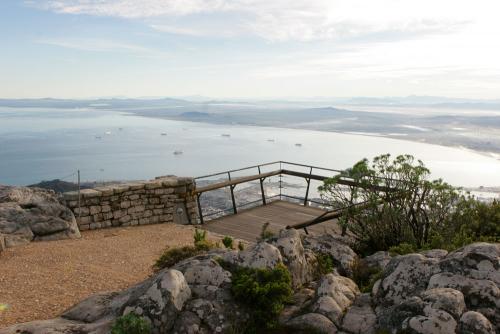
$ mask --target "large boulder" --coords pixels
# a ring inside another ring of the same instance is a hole
[[[495,334],[495,330],[493,326],[490,322],[485,316],[480,313],[473,311],[469,311],[464,313],[460,319],[459,327],[458,329],[458,333],[463,334]]]
[[[355,300],[354,304],[350,307],[345,315],[342,320],[342,330],[343,330],[349,333],[358,334],[374,334],[377,322],[376,314],[375,313],[371,306],[371,299],[369,294],[362,294]]]
[[[80,233],[74,215],[70,209],[60,204],[54,192],[47,190],[35,188],[20,187],[0,186],[0,234],[4,234],[5,246],[10,247],[28,243],[34,240],[52,240],[74,238],[80,238]]]
[[[182,273],[172,269],[164,271],[137,285],[118,293],[108,293],[94,295],[74,306],[62,314],[59,318],[43,321],[38,321],[16,325],[0,330],[0,334],[12,334],[16,333],[37,334],[60,333],[99,334],[109,333],[111,327],[117,317],[133,312],[152,324],[154,334],[164,333],[170,330],[184,306],[191,296],[191,291]]]
[[[438,260],[434,258],[428,258],[420,254],[408,254],[408,255],[393,257],[385,269],[383,278],[377,290],[376,301],[385,305],[398,304],[410,297],[417,296],[427,288],[427,283],[430,277],[439,271],[437,264]]]
[[[290,229],[288,230],[282,230],[277,240],[273,242],[273,245],[277,247],[282,255],[283,261],[289,270],[292,278],[292,283],[294,287],[299,287],[313,279],[315,272],[314,273],[315,256],[313,252],[309,250],[305,250],[302,243],[300,233],[294,229]]]
[[[331,320],[336,326],[340,326],[342,317],[343,317],[346,311],[353,303],[360,292],[356,284],[349,278],[334,274],[327,274],[319,283],[316,293],[317,299],[312,306],[312,310],[316,313],[322,314]]]
[[[358,259],[357,254],[343,241],[339,238],[330,234],[323,234],[315,236],[309,235],[304,238],[303,243],[305,249],[311,250],[316,253],[327,254],[331,256],[335,266],[340,274],[349,277],[353,278],[353,269]]]
[[[287,322],[286,326],[291,332],[289,333],[314,333],[329,334],[333,334],[337,333],[337,328],[328,318],[321,314],[315,313],[308,313],[296,317]]]
[[[237,251],[237,250],[228,252],[222,255],[221,258],[228,263],[234,265],[258,269],[273,268],[283,262],[283,258],[278,248],[277,247],[266,242],[260,242],[249,247],[243,251]]]

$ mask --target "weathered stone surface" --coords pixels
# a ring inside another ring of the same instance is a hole
[[[340,326],[340,321],[346,311],[352,304],[360,292],[356,284],[349,278],[333,274],[328,274],[320,281],[316,291],[317,299],[311,308],[314,312],[322,314],[329,318],[336,326]]]
[[[217,287],[226,282],[230,282],[231,274],[220,266],[217,262],[212,259],[206,259],[198,260],[197,258],[184,261],[174,267],[174,268],[179,270],[183,273],[186,280],[189,285],[209,285]]]
[[[384,270],[387,265],[390,261],[392,257],[390,256],[389,252],[381,251],[379,251],[369,256],[365,257],[362,259],[363,263],[367,265],[370,268],[378,268]]]
[[[398,304],[412,296],[417,296],[427,288],[427,283],[432,275],[440,271],[437,266],[438,260],[433,258],[428,258],[420,254],[410,254],[402,256],[398,256],[391,259],[384,272],[384,276],[382,280],[376,296],[377,301],[388,305],[393,304]]]
[[[352,277],[353,273],[353,267],[358,258],[357,254],[348,246],[338,238],[329,234],[325,234],[317,236],[306,236],[303,241],[304,248],[312,250],[312,251],[331,255],[333,259],[335,267],[337,268],[339,273],[348,277]]]
[[[430,304],[432,308],[436,309],[440,309],[445,311],[452,315],[455,319],[459,319],[462,314],[466,308],[464,296],[460,291],[454,289],[448,288],[435,288],[433,289],[429,289],[422,293],[421,297],[423,301]]]
[[[355,300],[354,304],[350,307],[345,315],[342,320],[342,329],[350,333],[357,334],[371,334],[375,333],[375,331],[377,320],[376,315],[374,311],[371,306],[371,299],[369,294],[362,294]]]
[[[253,268],[273,268],[278,264],[283,262],[283,258],[278,248],[266,242],[261,242],[251,246],[243,251],[233,251],[225,253],[222,257],[223,260],[235,265]]]
[[[458,334],[495,334],[495,330],[493,326],[490,322],[485,316],[478,312],[468,311],[463,314],[460,319],[458,330]]]
[[[403,326],[402,324],[403,330],[407,331],[411,330],[411,332],[422,334],[454,334],[457,326],[457,323],[453,317],[448,313],[442,310],[438,310],[434,309],[429,306],[425,306],[423,312],[424,310],[424,315],[420,315],[416,316],[404,321]]]
[[[440,249],[435,249],[431,250],[427,250],[420,253],[426,257],[432,258],[441,259],[447,256],[448,252],[448,251]]]
[[[5,246],[10,247],[27,243],[33,240],[51,240],[71,238],[80,238],[80,233],[75,218],[71,210],[60,204],[54,193],[51,191],[34,188],[18,187],[0,186],[0,233],[4,234]]]
[[[337,328],[328,318],[321,314],[315,313],[309,313],[296,317],[287,322],[286,325],[291,331],[296,330],[306,333],[310,331],[314,331],[316,333],[333,334],[337,333]]]
[[[314,264],[310,257],[306,256],[304,248],[302,244],[300,233],[294,229],[290,229],[281,231],[278,239],[272,243],[279,249],[279,250],[282,255],[284,263],[288,268],[292,276],[292,282],[294,287],[298,287],[301,286],[307,282],[311,281],[314,275]],[[315,254],[310,254],[311,258]]]

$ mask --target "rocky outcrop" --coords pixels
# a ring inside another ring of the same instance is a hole
[[[358,258],[357,254],[345,243],[340,238],[330,234],[323,234],[325,235],[313,236],[306,236],[303,241],[304,247],[305,248],[317,253],[326,254],[330,255],[332,258],[335,266],[340,274],[349,277],[353,277],[353,268]]]
[[[448,254],[440,250],[436,250],[422,254],[412,254],[394,257],[386,267],[382,280],[374,287],[374,298],[379,326],[393,331],[404,330],[414,333],[484,333],[500,331],[500,285],[498,280],[500,273],[500,244],[474,243]]]
[[[93,334],[108,333],[117,317],[133,312],[152,324],[153,333],[224,333],[241,331],[249,317],[249,306],[233,298],[230,267],[272,268],[281,263],[287,265],[293,279],[294,294],[278,318],[279,323],[287,333],[337,333],[348,334],[385,332],[392,333],[432,334],[451,333],[467,334],[476,333],[492,334],[499,330],[500,295],[497,280],[500,256],[499,244],[475,243],[448,254],[440,250],[391,258],[384,252],[362,260],[372,267],[384,268],[383,275],[371,293],[361,294],[355,282],[341,273],[348,273],[350,260],[357,261],[344,244],[324,236],[319,238],[303,237],[294,231],[284,231],[276,238],[253,245],[242,251],[215,250],[182,261],[169,269],[165,269],[143,282],[122,292],[98,294],[84,300],[55,319],[22,324],[0,330],[0,334],[22,333],[26,334],[65,333]],[[315,256],[311,247],[322,252],[329,250],[338,267],[319,278],[315,268]]]
[[[11,247],[39,240],[53,240],[73,238],[80,238],[80,233],[73,214],[68,208],[60,204],[54,192],[36,188],[0,186],[0,233],[4,242],[5,247]]]

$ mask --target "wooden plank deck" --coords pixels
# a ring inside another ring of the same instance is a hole
[[[226,235],[251,242],[255,242],[260,235],[262,227],[265,223],[269,223],[269,230],[275,233],[277,233],[288,225],[304,222],[320,215],[326,211],[318,208],[305,206],[298,204],[285,201],[274,201],[264,206],[261,206],[241,211],[235,215],[230,215],[209,221],[204,224],[203,228],[209,231],[222,235]],[[309,234],[334,233],[339,233],[340,229],[335,221],[328,221],[308,228]],[[299,230],[303,233],[305,231]]]

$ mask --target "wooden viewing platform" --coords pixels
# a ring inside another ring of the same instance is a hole
[[[206,222],[202,227],[208,231],[251,242],[255,242],[260,236],[264,224],[269,223],[268,230],[274,233],[277,233],[288,226],[304,222],[315,218],[326,212],[322,209],[298,204],[286,201],[276,200],[264,206],[260,206],[240,211],[236,214],[226,216]],[[308,227],[307,230],[309,234],[340,233],[340,229],[335,221],[329,221],[321,224]],[[301,229],[301,233],[306,233]]]

